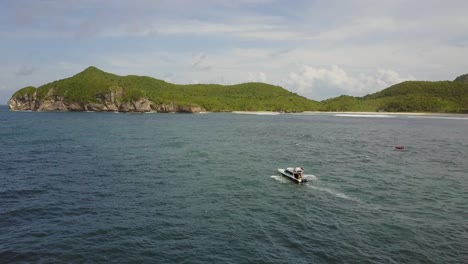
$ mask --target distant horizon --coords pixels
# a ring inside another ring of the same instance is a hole
[[[0,51],[0,103],[6,103],[15,91],[29,85],[37,87],[52,81],[69,77],[91,65],[119,75],[131,74],[148,76],[169,82],[183,84],[201,83],[234,84],[255,81],[277,85],[310,99],[319,101],[341,95],[361,96],[379,91],[394,84],[409,80],[425,80],[429,81],[452,80],[468,71],[468,36],[461,33],[468,31],[468,19],[464,11],[468,9],[468,1],[417,0],[408,2],[392,1],[351,0],[343,2],[302,0],[287,2],[277,0],[201,1],[132,1],[118,0],[110,2],[94,1],[79,2],[71,1],[42,1],[26,0],[20,2],[4,1],[0,3],[1,38],[3,47]]]

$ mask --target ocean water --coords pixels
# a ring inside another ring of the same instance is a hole
[[[258,115],[221,113],[201,114],[38,113],[9,111],[4,106],[0,110],[0,263],[7,263],[269,263],[468,263],[468,118],[463,116],[374,116],[318,114]],[[310,182],[299,186],[283,178],[277,173],[277,168],[303,166]],[[394,150],[395,145],[405,145],[405,151]]]

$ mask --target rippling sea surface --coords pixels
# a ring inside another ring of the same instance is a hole
[[[152,263],[468,263],[468,118],[461,116],[362,116],[323,114],[252,115],[223,113],[199,114],[34,113],[28,112],[10,112],[4,106],[0,110],[0,262],[32,262],[53,263],[76,262],[103,263],[115,262]],[[276,168],[303,166],[310,181],[304,185],[298,185],[279,176]],[[404,151],[394,150],[396,145],[406,146]]]

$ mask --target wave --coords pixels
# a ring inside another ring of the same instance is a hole
[[[306,112],[292,113],[286,113],[284,114],[291,115],[307,116],[314,115],[330,115],[330,113],[328,112],[310,112],[304,111]]]
[[[235,114],[239,114],[256,115],[280,115],[280,113],[278,112],[259,111],[251,111],[253,112],[245,111],[234,111],[231,113]]]
[[[408,118],[416,118],[433,119],[439,119],[456,120],[467,120],[468,122],[468,117],[457,117],[441,116],[408,116]]]
[[[43,193],[46,191],[42,189],[20,189],[18,190],[0,190],[0,198],[6,198],[15,199],[23,197],[32,196]]]
[[[393,118],[397,116],[395,116],[379,114],[336,114],[333,116],[340,117],[361,117],[378,118]]]

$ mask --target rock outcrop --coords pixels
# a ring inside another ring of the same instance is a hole
[[[70,102],[66,100],[64,96],[59,96],[55,95],[55,91],[52,89],[49,90],[46,97],[42,100],[37,98],[37,92],[26,92],[20,95],[14,96],[8,102],[9,108],[13,111],[84,111],[107,112],[164,112],[197,113],[206,111],[203,108],[195,104],[185,105],[179,106],[173,103],[163,104],[157,104],[146,98],[141,98],[137,100],[127,101],[123,101],[123,89],[119,87],[110,89],[108,93],[102,94],[96,94],[94,102]]]
[[[31,94],[27,93],[23,95],[19,95],[10,99],[8,103],[9,108],[13,110],[20,111],[36,110],[37,109],[36,104],[36,92],[35,92]]]

